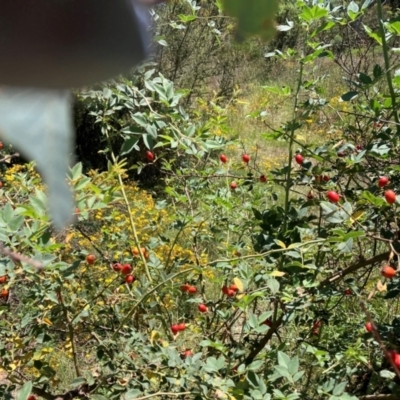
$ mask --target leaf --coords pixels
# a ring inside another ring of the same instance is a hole
[[[279,8],[279,0],[273,0],[264,1],[254,0],[223,0],[223,7],[225,12],[229,15],[237,19],[237,39],[241,40],[249,36],[260,35],[265,40],[271,39],[275,34],[274,20]]]
[[[357,97],[358,96],[358,92],[354,91],[349,91],[341,96],[341,99],[344,101],[350,101]]]
[[[2,138],[16,147],[25,157],[36,161],[37,167],[49,189],[49,205],[55,227],[61,229],[72,221],[73,211],[73,199],[71,190],[66,180],[69,169],[70,155],[72,151],[73,130],[69,91],[59,90],[14,89],[3,87],[0,93],[0,116],[1,114],[0,129]]]
[[[270,279],[267,281],[267,285],[270,289],[272,294],[275,295],[279,290],[280,286],[279,282],[275,279]]]
[[[30,381],[24,384],[19,391],[16,400],[27,400],[32,390],[32,382]]]
[[[381,284],[383,283],[379,280],[377,283],[377,290],[380,292],[386,292],[387,290],[387,284]]]
[[[142,393],[140,390],[136,389],[129,389],[131,390],[127,391],[123,398],[125,399],[123,400],[131,400],[136,398],[143,394]]]
[[[240,292],[243,292],[244,291],[243,282],[238,278],[236,276],[233,280],[235,285],[236,285]]]
[[[269,276],[278,277],[283,277],[286,273],[281,271],[275,270],[276,271],[271,271],[273,272],[269,273]]]

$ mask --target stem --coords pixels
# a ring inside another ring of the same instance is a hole
[[[300,91],[302,86],[302,82],[304,70],[304,62],[302,58],[300,61],[300,68],[295,97],[293,111],[293,118],[291,124],[291,129],[289,137],[289,148],[288,171],[286,176],[285,197],[285,211],[283,227],[283,232],[285,232],[287,228],[287,224],[289,209],[289,201],[291,182],[291,173],[293,158],[293,145],[295,137],[295,129],[296,113],[298,105]],[[307,34],[304,40],[303,56],[304,56],[307,39]]]
[[[387,42],[386,43],[385,31],[383,21],[382,0],[377,0],[377,9],[378,19],[382,41],[382,46],[385,64],[386,74],[387,81],[392,103],[393,114],[395,119],[396,123],[400,123],[399,118],[397,112],[396,101],[396,97],[392,82],[392,79],[390,69],[390,63]]]
[[[135,224],[133,220],[132,212],[129,203],[125,190],[121,175],[119,171],[117,171],[117,175],[124,202],[127,208],[131,230],[133,234],[134,242],[139,251],[140,257],[144,265],[146,275],[149,281],[152,282],[152,278],[149,270],[145,256],[142,251],[140,251],[141,247]],[[107,127],[105,130],[105,134],[107,138],[112,161],[117,166],[117,160],[114,153],[112,149],[110,138],[108,132]]]

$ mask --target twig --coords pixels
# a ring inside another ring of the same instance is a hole
[[[4,247],[4,243],[0,242],[0,254],[7,256],[13,261],[16,262],[24,262],[30,265],[39,270],[42,270],[44,267],[43,263],[23,255],[19,253],[13,252],[11,249]]]

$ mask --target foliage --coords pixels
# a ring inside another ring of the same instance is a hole
[[[52,231],[46,211],[46,191],[32,166],[9,168],[4,174],[0,217],[1,277],[0,369],[6,379],[0,388],[2,398],[11,398],[11,391],[20,389],[19,396],[25,400],[30,392],[48,399],[89,396],[94,399],[186,398],[191,399],[345,399],[392,398],[400,396],[399,354],[399,249],[398,199],[384,194],[388,190],[399,191],[398,84],[389,49],[395,45],[399,30],[395,19],[385,20],[380,0],[376,3],[377,25],[363,28],[374,43],[359,56],[350,48],[352,62],[347,66],[342,50],[324,44],[325,32],[353,23],[371,11],[370,2],[334,7],[322,2],[298,2],[297,27],[304,37],[303,49],[276,50],[271,55],[297,72],[297,80],[283,86],[270,81],[263,89],[272,97],[285,99],[285,120],[271,121],[265,107],[248,115],[268,128],[262,138],[285,145],[286,163],[272,166],[261,152],[229,138],[222,108],[217,105],[189,116],[181,106],[182,99],[165,76],[145,69],[146,81],[123,80],[79,94],[103,136],[107,171],[85,171],[79,163],[70,170],[69,181],[77,196],[76,224],[61,232]],[[154,198],[128,180],[129,167],[141,173],[155,164],[160,171],[160,189]],[[328,74],[319,74],[314,67],[322,61],[340,67],[345,80],[342,94],[328,97]],[[325,118],[330,131],[308,144],[304,139],[305,133]],[[131,280],[117,270],[132,265]],[[393,274],[380,273],[384,265],[393,266]],[[379,51],[384,56],[376,60],[372,56]]]

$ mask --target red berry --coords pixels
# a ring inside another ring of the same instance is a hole
[[[187,284],[182,285],[180,289],[181,289],[181,291],[185,293],[188,292],[190,287],[191,287],[190,285],[186,283]]]
[[[345,155],[346,154],[342,151],[338,151],[340,152],[337,152],[337,156],[340,157],[344,157]]]
[[[186,327],[185,323],[182,323],[178,324],[178,329],[179,331],[183,331],[187,328]]]
[[[194,286],[190,286],[188,290],[189,294],[193,294],[197,293],[197,288]]]
[[[124,275],[129,275],[131,273],[132,269],[131,265],[129,264],[124,264],[123,266],[122,264],[121,273]]]
[[[321,321],[314,321],[313,326],[313,328],[314,330],[320,327],[321,325]]]
[[[378,182],[378,186],[382,188],[383,187],[387,185],[389,181],[389,179],[385,176],[383,176],[379,178]]]
[[[392,359],[397,368],[400,368],[400,354],[395,352],[392,352]]]
[[[136,279],[135,276],[131,275],[127,275],[125,278],[125,282],[128,284],[132,284]]]
[[[29,400],[37,400],[37,397],[35,395],[31,395],[26,399]]]
[[[329,201],[333,202],[331,203],[335,203],[339,202],[340,198],[339,194],[337,192],[333,191],[328,191],[326,195]]]
[[[198,310],[202,313],[204,313],[208,311],[208,309],[206,305],[204,304],[199,304],[198,306]]]
[[[4,147],[2,142],[0,142],[0,150],[4,148],[2,147]]]
[[[232,183],[231,181],[230,188],[233,190],[235,190],[237,187],[238,186],[236,182],[234,180]]]
[[[8,289],[4,288],[3,288],[0,293],[0,298],[6,298],[4,299],[8,298],[9,293]]]
[[[314,198],[313,192],[311,190],[307,195],[307,199],[309,200],[313,200]]]
[[[381,270],[381,275],[388,279],[392,279],[395,275],[396,274],[396,270],[390,266],[384,266]]]
[[[388,203],[391,204],[395,203],[396,199],[396,195],[394,191],[390,190],[387,190],[385,193],[385,198]]]
[[[227,161],[227,156],[223,154],[221,154],[219,158],[222,163],[226,163]]]
[[[180,329],[179,330],[179,325],[175,324],[171,325],[171,330],[175,336],[179,331]]]
[[[3,284],[7,282],[7,277],[5,274],[4,276],[0,276],[0,283]]]
[[[223,286],[221,290],[222,290],[222,291],[226,296],[228,294],[229,288],[227,286]]]
[[[357,145],[356,148],[358,150],[362,150],[363,149],[362,145]]]
[[[0,188],[4,187],[3,186],[3,184],[1,180],[0,182]]]
[[[265,175],[261,175],[259,179],[260,181],[260,182],[264,183],[267,182],[267,177]]]
[[[236,291],[232,290],[233,289],[228,289],[227,293],[225,294],[229,297],[234,297],[236,295]]]
[[[153,155],[155,154],[150,151],[146,151],[146,157],[149,162],[155,161],[154,160],[155,156]]]
[[[331,178],[327,175],[323,175],[322,179],[323,179],[324,182],[328,182],[330,179]]]
[[[122,265],[120,263],[116,263],[112,265],[114,266],[112,267],[114,271],[119,272],[121,272],[122,268]]]
[[[231,284],[229,288],[229,289],[235,291],[233,292],[237,292],[239,291],[238,287],[234,284]]]
[[[345,295],[348,296],[352,295],[352,291],[350,289],[346,289],[344,292]]]
[[[242,159],[245,163],[249,163],[250,159],[250,156],[248,154],[244,154],[242,155]]]
[[[368,332],[372,332],[373,330],[373,324],[370,322],[366,322],[365,327],[365,328],[367,331]]]
[[[193,356],[193,354],[191,350],[185,350],[182,355],[183,357],[184,358]]]
[[[94,264],[95,260],[96,260],[96,256],[92,254],[91,254],[87,256],[86,259],[87,263],[91,265]]]
[[[272,322],[271,318],[267,318],[269,319],[265,320],[263,324],[269,326],[267,327],[272,327]]]
[[[295,160],[299,165],[302,165],[304,160],[304,158],[299,152],[297,155],[296,153]]]

